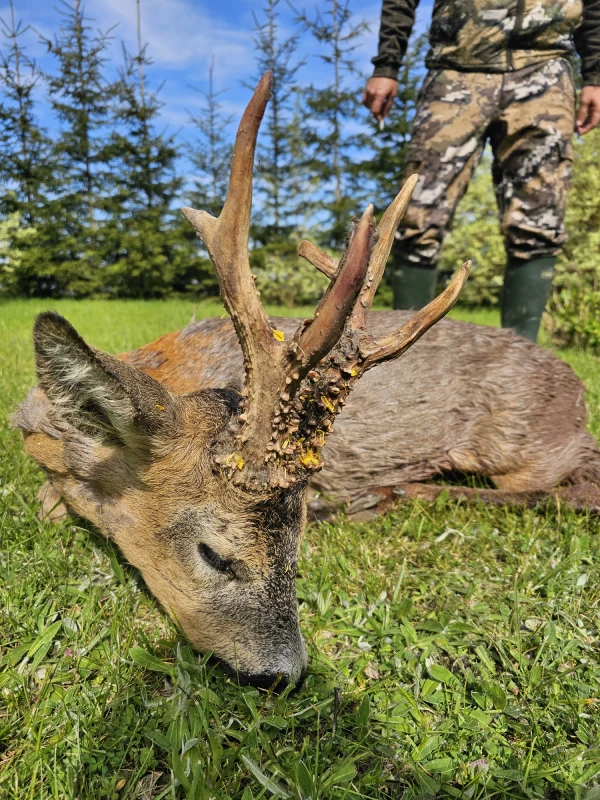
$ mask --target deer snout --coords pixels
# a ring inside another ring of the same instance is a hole
[[[307,650],[304,640],[300,637],[298,647],[294,652],[269,662],[264,671],[256,672],[235,672],[240,683],[249,684],[258,688],[271,689],[279,693],[289,686],[299,689],[305,678],[307,667]]]

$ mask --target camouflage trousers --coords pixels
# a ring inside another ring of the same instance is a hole
[[[518,258],[527,259],[557,255],[566,239],[564,224],[567,191],[570,182],[574,123],[574,87],[570,63],[565,59],[557,58],[510,73],[496,74],[435,69],[429,72],[422,88],[413,125],[413,136],[408,149],[406,175],[419,172],[420,176],[413,198],[398,232],[395,252],[403,261],[423,266],[434,265],[439,257],[442,241],[488,141],[493,153],[493,178],[502,229],[508,254]]]

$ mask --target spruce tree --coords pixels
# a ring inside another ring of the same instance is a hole
[[[234,118],[223,113],[223,108],[219,98],[225,90],[217,91],[215,87],[215,59],[213,55],[208,73],[207,92],[192,85],[192,88],[204,97],[204,103],[198,112],[190,116],[190,121],[195,129],[195,138],[191,152],[191,160],[195,169],[195,174],[191,196],[193,206],[207,211],[217,217],[222,208],[227,190],[232,152],[232,145],[227,132]]]
[[[304,24],[325,51],[318,56],[332,77],[324,88],[308,87],[303,95],[310,124],[305,125],[305,136],[309,154],[308,165],[313,182],[324,190],[325,198],[321,205],[328,218],[324,236],[324,244],[339,248],[346,237],[349,219],[356,210],[359,202],[348,181],[349,167],[352,161],[351,151],[356,142],[356,136],[346,132],[349,124],[356,122],[359,106],[358,91],[359,73],[354,52],[359,38],[369,27],[365,20],[355,24],[348,0],[326,0],[326,11],[312,19],[304,12],[297,15],[297,19]]]
[[[205,101],[195,114],[190,113],[190,122],[193,126],[195,135],[190,150],[190,159],[194,168],[194,175],[189,197],[189,204],[193,207],[207,211],[214,216],[218,216],[222,209],[227,192],[233,147],[228,132],[234,117],[224,113],[220,97],[226,90],[216,91],[215,58],[213,57],[209,67],[206,91],[195,86],[189,87],[201,95]],[[187,222],[183,222],[181,233],[188,247],[194,249],[196,266],[188,272],[186,287],[204,294],[216,295],[219,291],[217,278],[205,248]]]
[[[54,211],[53,217],[58,236],[52,251],[53,271],[57,284],[57,291],[79,296],[102,290],[104,279],[103,271],[110,248],[106,221],[115,210],[116,194],[111,163],[110,130],[114,123],[112,109],[116,94],[116,84],[106,79],[104,72],[111,33],[93,32],[80,0],[61,0],[59,10],[64,23],[53,40],[42,38],[56,62],[56,72],[47,76],[50,105],[62,127],[54,148],[58,181],[60,185],[60,198],[53,203]]]
[[[293,101],[295,96],[297,71],[306,63],[295,58],[300,34],[299,30],[286,37],[281,36],[278,7],[281,0],[267,0],[263,10],[263,22],[253,11],[257,73],[249,87],[253,88],[263,74],[269,70],[272,74],[271,93],[258,145],[257,174],[257,193],[262,200],[253,231],[254,237],[266,245],[281,239],[293,230],[298,210],[300,187],[300,163],[303,157],[300,131],[293,113]]]
[[[130,210],[148,210],[168,207],[180,189],[181,179],[176,175],[175,164],[178,152],[173,135],[165,135],[156,131],[156,124],[164,104],[158,99],[158,91],[150,90],[146,71],[153,63],[147,52],[147,45],[142,45],[141,22],[141,1],[136,0],[137,18],[137,50],[132,55],[123,44],[124,66],[120,72],[119,95],[116,118],[122,127],[122,134],[118,137],[121,148],[119,155],[123,163],[124,170],[118,177],[119,187],[125,195],[125,202]]]
[[[189,267],[191,253],[179,233],[179,217],[175,215],[174,206],[183,182],[176,172],[178,150],[173,136],[156,129],[163,105],[156,91],[150,89],[147,72],[152,63],[146,45],[142,44],[140,0],[136,0],[137,16],[137,49],[131,54],[123,45],[124,63],[119,76],[116,120],[118,127],[112,138],[112,152],[118,200],[110,222],[113,253],[106,277],[107,291],[118,296],[160,297],[172,290],[179,272]]]
[[[20,22],[15,22],[14,5],[9,1],[10,20],[0,19],[0,24],[4,45],[0,53],[0,84],[2,88],[3,99],[0,105],[0,179],[3,189],[0,200],[2,213],[7,214],[18,211],[21,217],[21,224],[34,225],[38,209],[42,202],[48,180],[48,149],[49,141],[37,118],[34,93],[41,77],[34,61],[29,58],[20,40],[29,29]]]
[[[47,208],[47,194],[55,191],[49,138],[37,119],[35,93],[41,77],[34,61],[27,56],[22,39],[30,28],[15,20],[14,5],[9,1],[9,19],[0,18],[0,25],[3,41],[0,53],[0,85],[3,97],[0,103],[0,216],[5,220],[3,240],[3,263],[0,269],[0,294],[44,294],[53,283],[48,272],[45,249],[40,246]]]

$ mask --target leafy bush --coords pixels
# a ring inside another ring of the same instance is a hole
[[[467,306],[493,306],[498,304],[501,290],[506,259],[502,235],[498,221],[498,212],[491,177],[491,156],[486,153],[472,180],[469,188],[457,210],[452,230],[445,239],[440,260],[440,272],[452,274],[465,260],[470,259],[474,264],[469,280],[461,296],[461,304]]]
[[[23,252],[22,248],[35,234],[35,230],[31,228],[21,228],[19,221],[20,214],[16,212],[11,214],[4,219],[0,219],[0,293],[12,294],[18,279],[18,271],[23,259]]]
[[[566,223],[569,240],[558,263],[553,295],[549,305],[546,326],[554,342],[563,346],[578,346],[600,351],[600,167],[600,129],[596,129],[584,138],[576,140],[573,184],[570,192]]]
[[[286,306],[301,305],[312,305],[319,301],[328,285],[328,279],[313,266],[296,254],[297,243],[289,240],[275,242],[253,251],[251,255],[253,273],[256,275],[256,285],[260,292],[263,303]]]
[[[600,287],[589,289],[585,287],[585,276],[579,276],[579,285],[573,288],[555,289],[551,302],[551,310],[545,322],[545,326],[556,344],[563,346],[572,346],[585,348],[595,352],[600,351]],[[595,281],[599,280],[596,274]]]

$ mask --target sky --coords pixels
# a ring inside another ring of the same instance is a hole
[[[251,93],[244,85],[256,74],[253,34],[253,12],[263,19],[260,0],[142,0],[142,41],[148,45],[148,54],[154,62],[148,71],[148,79],[154,88],[162,85],[159,96],[165,104],[161,112],[162,123],[169,132],[176,132],[183,149],[193,136],[193,129],[189,125],[190,114],[197,114],[203,103],[202,95],[193,89],[206,90],[210,63],[215,59],[215,81],[225,113],[239,119]],[[136,0],[86,0],[85,10],[94,27],[104,31],[113,28],[107,72],[115,71],[122,63],[122,42],[130,51],[136,48]],[[52,58],[48,56],[39,35],[51,38],[61,25],[60,0],[14,0],[15,17],[31,27],[22,40],[30,57],[34,57],[43,68],[52,70]],[[381,3],[349,0],[355,21],[368,20],[370,30],[361,37],[356,53],[359,68],[368,76],[372,68],[369,60],[376,54]],[[328,83],[327,69],[318,57],[318,47],[309,33],[304,32],[300,38],[298,57],[307,61],[298,73],[299,82],[319,86]],[[282,36],[294,31],[294,14],[286,0],[280,0]],[[433,0],[426,0],[418,9],[416,31],[421,31],[428,25]],[[303,0],[292,0],[296,9],[313,15],[316,6],[325,7],[323,0],[312,0],[308,5],[295,5]],[[9,21],[10,15],[7,0],[0,0],[0,17]],[[44,105],[45,96],[40,96],[42,121],[49,121]]]

